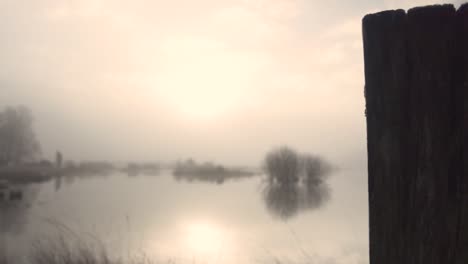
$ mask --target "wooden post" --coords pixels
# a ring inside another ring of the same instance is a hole
[[[363,30],[365,69],[365,86],[368,146],[370,264],[468,264],[468,27],[468,4],[456,9],[451,5],[443,5],[417,8],[408,11],[396,10],[367,15],[363,20]]]

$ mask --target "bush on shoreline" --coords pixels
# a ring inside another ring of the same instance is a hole
[[[267,153],[264,162],[264,166],[269,182],[285,185],[292,185],[301,181],[307,184],[320,183],[323,179],[332,169],[331,165],[321,157],[306,153],[304,154],[299,154],[294,150],[286,146],[282,146]]]

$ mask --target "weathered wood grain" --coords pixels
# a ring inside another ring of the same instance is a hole
[[[468,263],[468,173],[463,165],[468,163],[466,152],[468,148],[468,108],[465,104],[468,98],[468,6],[463,6],[457,11],[451,4],[410,9],[407,13],[402,10],[387,11],[366,16],[363,20],[363,31],[365,66],[365,86],[368,144],[370,264],[398,263],[403,264]]]

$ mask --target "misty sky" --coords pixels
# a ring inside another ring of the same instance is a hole
[[[365,164],[366,160],[363,61],[360,20],[366,13],[435,3],[435,1],[387,1],[365,0],[352,1],[274,0],[177,0],[173,1],[73,0],[0,0],[0,33],[0,106],[22,104],[30,107],[35,117],[35,125],[45,157],[51,157],[57,148],[69,159],[150,160],[169,161],[192,156],[200,160],[213,160],[227,164],[258,165],[266,151],[275,146],[287,144],[301,151],[319,153],[341,164]],[[458,5],[463,1],[448,1]]]

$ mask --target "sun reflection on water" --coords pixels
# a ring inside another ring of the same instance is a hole
[[[176,263],[189,263],[193,262],[200,263],[238,263],[240,254],[237,241],[238,235],[233,227],[226,226],[224,221],[216,221],[211,219],[186,217],[184,220],[174,222],[172,226],[164,231],[150,232],[153,234],[146,244],[145,249],[150,253],[147,255],[160,260],[177,260]]]
[[[216,223],[208,221],[192,221],[194,222],[185,223],[183,227],[183,235],[182,239],[184,247],[189,251],[191,255],[213,258],[218,256],[228,249],[233,246],[232,239],[228,231],[222,226]]]

